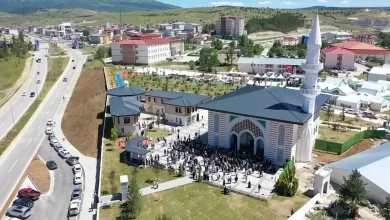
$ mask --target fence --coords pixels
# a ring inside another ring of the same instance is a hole
[[[339,143],[333,142],[317,139],[315,145],[315,149],[323,151],[325,151],[337,154],[341,154],[346,151],[352,146],[361,141],[364,139],[371,138],[384,138],[385,136],[385,131],[375,130],[367,130],[360,132],[355,135],[343,143]]]

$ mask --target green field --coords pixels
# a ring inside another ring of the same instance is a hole
[[[11,56],[8,60],[0,59],[0,92],[7,89],[11,88],[20,77],[24,69],[26,60],[27,58],[27,54],[25,58],[19,58],[15,56]],[[0,99],[1,97],[1,93],[0,93]]]
[[[319,130],[319,134],[322,135],[318,138],[321,140],[322,140],[339,143],[343,143],[358,133],[358,132],[347,130],[341,130],[339,129],[335,131],[331,128],[325,127],[321,127]]]
[[[50,58],[48,62],[48,71],[45,83],[42,90],[39,94],[36,99],[29,108],[26,112],[16,124],[14,128],[10,131],[7,134],[0,142],[0,155],[4,153],[4,152],[12,142],[18,135],[25,125],[30,119],[55,83],[59,78],[62,74],[65,68],[69,61],[69,58]]]
[[[129,21],[133,24],[149,24],[168,23],[177,21],[190,22],[202,24],[209,24],[214,23],[220,17],[224,15],[239,15],[244,17],[246,22],[252,18],[260,17],[267,18],[276,14],[286,12],[299,13],[304,16],[313,18],[317,10],[296,10],[282,9],[260,8],[228,7],[200,7],[198,8],[183,8],[170,10],[154,11],[139,11],[126,13],[122,13],[122,21]],[[79,9],[64,9],[62,10],[50,9],[26,15],[2,13],[0,13],[0,23],[4,26],[12,25],[15,26],[25,26],[33,23],[37,25],[53,25],[71,20],[79,26],[103,25],[107,22],[116,23],[120,22],[120,13],[110,13]],[[319,10],[322,25],[332,25],[343,29],[347,31],[359,32],[373,30],[369,29],[350,25],[347,18],[356,16],[367,17],[383,16],[384,11],[376,10],[372,10],[368,13],[364,13],[364,10]],[[92,21],[92,23],[83,23],[83,21]]]
[[[200,219],[211,220],[235,220],[239,219],[252,220],[284,220],[289,216],[291,208],[297,210],[309,199],[302,195],[297,195],[293,198],[287,197],[271,199],[268,203],[233,193],[227,196],[222,194],[221,189],[216,187],[201,183],[192,183],[190,184],[178,187],[161,192],[148,195],[144,197],[144,206],[138,219],[153,220],[159,215],[166,214],[174,220],[185,219],[189,220],[193,219],[196,220]],[[102,207],[100,210],[100,219],[105,220],[114,220],[120,213],[119,204],[115,204],[110,207]]]
[[[163,90],[166,86],[167,81],[168,83],[168,91],[181,91],[191,93],[205,94],[213,97],[220,96],[235,90],[237,87],[236,85],[216,84],[199,83],[190,80],[186,80],[181,78],[166,78],[155,76],[142,76],[134,76],[127,79],[131,86],[138,87],[146,87],[150,89],[157,90]]]

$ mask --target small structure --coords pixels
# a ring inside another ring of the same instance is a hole
[[[126,175],[122,175],[121,174],[120,179],[122,194],[122,201],[127,201],[128,199],[128,176]]]
[[[144,143],[147,139],[147,138],[143,136],[139,136],[126,142],[125,151],[125,161],[131,163],[141,164],[145,164],[146,156],[146,155],[151,151],[143,147],[146,145]]]
[[[321,167],[315,172],[314,189],[314,195],[317,195],[319,192],[321,199],[324,195],[324,194],[328,193],[331,174],[332,170],[326,167]]]

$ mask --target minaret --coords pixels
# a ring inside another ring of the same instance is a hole
[[[318,73],[323,69],[323,65],[320,61],[320,51],[322,43],[319,22],[318,13],[312,27],[307,46],[307,56],[306,63],[302,64],[302,68],[305,72],[304,85],[300,89],[301,93],[304,97],[304,101],[302,104],[302,110],[307,113],[311,113],[311,116],[307,123],[303,125],[301,129],[302,133],[298,144],[297,143],[296,158],[296,162],[307,162],[311,161],[312,157],[312,151],[315,139],[316,134],[315,129],[317,126],[313,120],[315,112],[315,105],[316,97],[320,94],[321,90],[317,85]]]
[[[320,51],[322,43],[318,14],[317,14],[313,24],[312,28],[307,45],[307,56],[306,63],[302,65],[302,69],[305,71],[305,75],[304,84],[300,89],[301,93],[305,98],[302,108],[304,112],[313,114],[309,122],[312,122],[313,120],[316,96],[320,95],[321,89],[317,85],[318,73],[323,69],[323,65],[320,61]]]

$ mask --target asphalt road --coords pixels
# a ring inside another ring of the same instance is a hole
[[[0,159],[0,176],[4,177],[0,183],[0,207],[3,207],[13,190],[15,185],[17,184],[33,157],[37,152],[42,143],[46,137],[45,133],[46,123],[48,119],[53,118],[61,105],[64,95],[70,87],[70,82],[73,80],[78,80],[74,76],[75,71],[81,71],[85,60],[80,52],[74,50],[70,50],[70,57],[76,62],[69,64],[63,74],[68,77],[68,82],[62,82],[62,76],[49,93],[44,101],[37,110],[34,116],[32,117],[18,137]],[[73,66],[77,66],[75,70],[72,69]]]
[[[36,98],[38,94],[41,90],[43,86],[45,79],[47,75],[47,59],[45,56],[47,53],[48,43],[41,43],[39,51],[32,53],[36,55],[33,57],[34,63],[38,57],[42,59],[41,63],[36,63],[37,65],[31,69],[27,83],[27,87],[21,86],[26,89],[19,89],[15,94],[10,100],[10,104],[6,104],[2,110],[5,110],[0,112],[0,140],[9,132],[24,114]],[[35,97],[31,98],[30,95],[31,91],[36,93]],[[22,96],[22,92],[27,92],[27,96]],[[37,80],[41,80],[41,84],[37,84]],[[41,73],[37,76],[37,72]]]
[[[71,194],[74,188],[81,188],[82,185],[73,186],[73,176],[72,166],[68,165],[65,160],[61,158],[55,150],[50,146],[49,141],[45,138],[38,151],[43,160],[48,161],[53,160],[57,163],[58,169],[51,171],[54,178],[54,185],[53,190],[50,194],[41,196],[39,200],[35,202],[30,220],[38,220],[49,219],[64,220],[68,219],[67,215]]]

